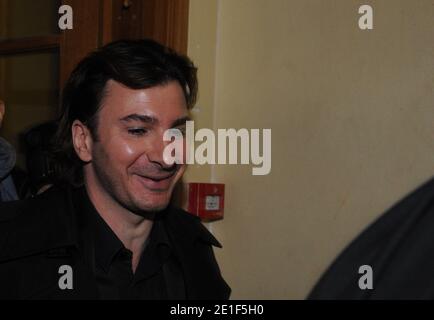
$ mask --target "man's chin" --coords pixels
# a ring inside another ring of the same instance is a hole
[[[135,213],[141,216],[145,215],[149,212],[150,213],[156,213],[165,210],[168,206],[171,200],[172,188],[168,188],[168,190],[152,190],[145,188],[138,188],[136,185],[129,190],[130,207],[129,209]]]
[[[144,200],[136,202],[139,210],[141,212],[144,214],[149,213],[157,213],[163,211],[167,208],[169,204],[170,198],[164,197],[164,199],[156,199],[153,201],[149,199]]]

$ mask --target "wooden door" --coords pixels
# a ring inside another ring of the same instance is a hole
[[[135,39],[147,37],[158,41],[182,53],[186,53],[188,37],[188,16],[189,0],[66,0],[61,3],[72,6],[74,13],[74,29],[62,32],[60,43],[60,54],[61,60],[60,81],[62,85],[69,75],[76,63],[88,53],[96,48],[115,40],[124,39]]]

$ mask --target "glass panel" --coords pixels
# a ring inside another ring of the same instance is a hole
[[[57,52],[46,52],[44,53],[37,53],[0,57],[0,99],[4,100],[6,104],[6,112],[4,121],[0,131],[0,135],[14,145],[17,151],[18,165],[24,169],[24,158],[23,149],[19,142],[20,134],[26,131],[30,128],[38,124],[55,119],[58,106],[59,89],[58,84],[59,56]]]
[[[58,22],[59,17],[58,10],[60,6],[60,0],[0,0],[0,40],[3,40],[7,38],[15,38],[35,36],[41,36],[59,33]]]

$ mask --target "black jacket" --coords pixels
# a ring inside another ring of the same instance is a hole
[[[389,210],[352,242],[337,258],[313,289],[308,298],[313,299],[434,299],[434,178],[410,194]],[[359,268],[366,265],[372,267],[372,288],[359,287],[359,280],[367,274],[363,269],[359,274]]]
[[[37,198],[7,203],[0,203],[0,299],[98,299],[97,286],[91,269],[84,261],[83,256],[78,247],[77,225],[76,221],[71,189],[66,187],[54,187]],[[222,247],[201,223],[199,219],[180,209],[171,208],[166,214],[165,225],[181,267],[182,274],[170,273],[165,274],[169,279],[168,289],[169,299],[229,299],[231,290],[222,277],[213,252],[212,246]],[[58,268],[63,265],[70,265],[73,270],[73,290],[61,290],[58,283],[61,276]]]

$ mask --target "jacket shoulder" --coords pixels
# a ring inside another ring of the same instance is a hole
[[[27,256],[31,254],[42,252],[54,246],[61,246],[68,242],[70,237],[68,225],[69,219],[68,206],[65,190],[54,187],[37,197],[29,199],[5,203],[0,203],[0,262]]]
[[[42,194],[34,198],[27,199],[8,202],[0,202],[0,223],[8,222],[13,220],[18,217],[22,214],[35,214],[43,209],[47,209],[51,207],[54,202],[59,196],[62,191],[62,188],[53,187]]]
[[[26,206],[26,201],[24,200],[18,200],[20,201],[4,202],[0,202],[0,224],[3,223],[7,222],[14,219],[17,215],[19,215]]]

